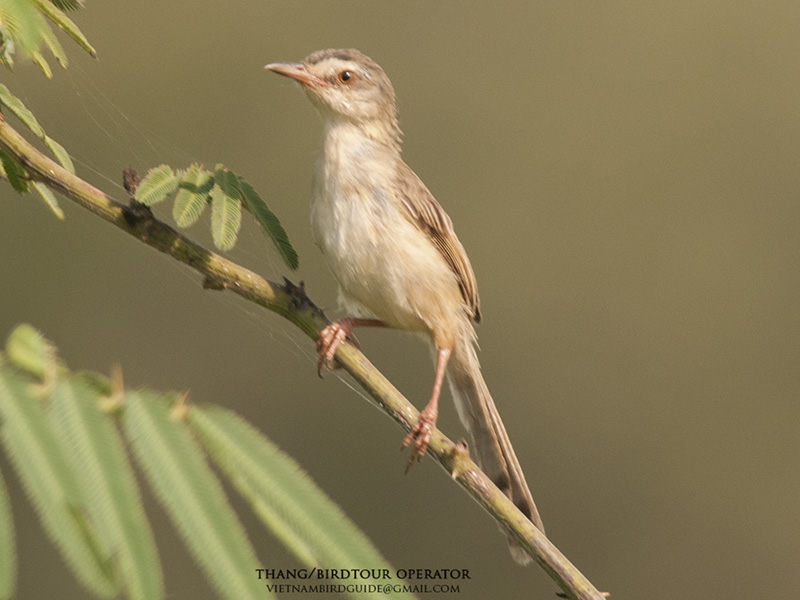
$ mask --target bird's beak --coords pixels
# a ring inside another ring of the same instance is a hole
[[[277,63],[271,63],[265,66],[266,69],[293,79],[308,87],[318,87],[323,84],[323,80],[308,71],[304,64],[298,63],[279,62]]]

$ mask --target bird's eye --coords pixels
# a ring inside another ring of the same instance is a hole
[[[352,72],[348,70],[343,70],[345,71],[341,71],[338,75],[338,80],[343,83],[347,83],[352,80],[353,76]]]

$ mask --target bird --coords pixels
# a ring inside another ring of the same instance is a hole
[[[471,437],[477,463],[487,475],[543,533],[544,528],[521,467],[481,371],[476,349],[477,340],[474,325],[481,321],[481,309],[475,274],[465,250],[457,237],[451,219],[417,175],[402,159],[400,130],[394,89],[384,70],[372,59],[355,49],[327,49],[311,53],[301,62],[274,62],[264,68],[299,82],[323,119],[322,146],[315,165],[311,203],[312,234],[339,286],[338,300],[347,316],[323,328],[318,341],[318,370],[332,366],[337,347],[346,339],[354,340],[352,332],[354,327],[384,327],[421,334],[429,339],[435,349],[436,367],[432,395],[403,442],[403,447],[411,446],[407,469],[426,452],[438,415],[438,404],[443,382],[446,376],[460,418]],[[531,561],[528,554],[509,536],[511,556],[522,565]]]

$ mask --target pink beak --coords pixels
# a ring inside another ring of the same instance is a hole
[[[279,62],[277,63],[271,63],[265,66],[266,69],[293,79],[309,87],[319,87],[324,83],[323,80],[308,71],[304,64],[298,63]]]

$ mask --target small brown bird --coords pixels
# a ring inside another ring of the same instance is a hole
[[[400,137],[393,86],[380,65],[354,49],[332,49],[313,52],[301,63],[271,63],[265,68],[300,82],[325,121],[322,146],[315,168],[311,212],[313,234],[339,284],[339,300],[350,316],[325,327],[319,339],[319,368],[331,365],[338,345],[358,326],[388,327],[428,335],[437,350],[436,371],[432,396],[402,445],[413,444],[408,466],[425,453],[438,415],[438,399],[446,373],[460,418],[472,437],[476,459],[485,472],[541,531],[543,526],[511,443],[483,378],[474,345],[476,337],[472,323],[481,321],[480,304],[475,277],[469,260],[454,231],[451,220],[418,177],[401,158]],[[520,563],[530,562],[530,557],[510,538],[512,556]]]

